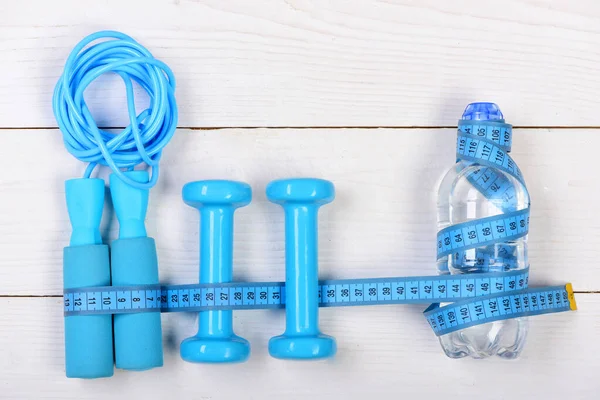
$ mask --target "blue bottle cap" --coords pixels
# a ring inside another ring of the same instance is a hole
[[[468,105],[463,113],[462,118],[464,120],[489,121],[498,121],[503,122],[504,120],[503,114],[497,104],[489,102],[477,102],[475,103],[471,103]]]

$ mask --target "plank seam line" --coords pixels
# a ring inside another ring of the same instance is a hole
[[[422,126],[418,125],[410,126],[387,126],[383,125],[381,126],[241,126],[219,127],[205,127],[183,126],[177,127],[177,129],[199,130],[197,131],[208,130],[246,129],[247,130],[261,129],[286,130],[299,130],[318,129],[322,130],[327,129],[333,130],[350,129],[359,130],[388,129],[405,130],[428,129],[456,129],[456,126],[448,126],[444,125],[434,126]],[[522,126],[514,125],[514,129],[532,130],[539,129],[568,130],[585,130],[600,129],[600,126],[563,126],[559,125],[555,126],[546,126],[542,125],[536,126]],[[23,130],[58,130],[57,126],[50,126],[46,127],[0,127],[0,131]],[[101,129],[115,129],[113,130],[123,129],[123,127],[101,127]]]
[[[63,298],[63,295],[34,295],[30,294],[16,295],[9,295],[3,294],[5,295],[0,295],[0,298],[16,298],[14,299],[21,298]],[[575,294],[600,294],[600,291],[574,291]]]

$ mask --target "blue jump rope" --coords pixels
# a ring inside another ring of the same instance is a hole
[[[269,341],[269,353],[279,359],[319,359],[335,355],[336,339],[319,332],[318,307],[421,303],[431,305],[424,313],[436,336],[492,321],[577,309],[571,285],[528,289],[528,270],[452,275],[318,281],[317,210],[335,198],[334,184],[326,180],[305,178],[277,180],[267,185],[267,198],[283,208],[285,216],[285,282],[233,282],[233,211],[251,202],[251,188],[245,183],[221,180],[190,182],[183,187],[183,201],[200,211],[200,284],[160,286],[155,242],[147,236],[144,224],[150,188],[157,183],[161,151],[174,134],[178,117],[175,96],[175,79],[170,69],[129,36],[108,30],[88,36],[72,50],[54,93],[53,108],[68,151],[81,161],[90,163],[83,178],[66,181],[66,200],[73,231],[69,246],[64,249],[64,294],[66,373],[68,377],[93,378],[112,376],[114,367],[129,370],[145,370],[163,365],[160,312],[199,311],[199,333],[181,342],[181,358],[192,363],[244,362],[250,355],[250,343],[233,332],[232,310],[286,308],[286,331]],[[493,166],[523,182],[519,169],[510,157],[511,125],[489,122],[476,126],[470,121],[460,121],[456,156],[483,166],[480,174],[469,179],[484,195],[489,189],[510,197],[510,187],[503,177],[487,176],[485,166]],[[438,233],[438,258],[527,235],[529,223],[529,209],[518,211],[507,209],[501,215],[449,227]],[[107,71],[118,74],[125,82],[130,125],[116,135],[98,128],[84,100],[84,89],[96,78]],[[89,177],[97,164],[111,167],[110,192],[119,224],[119,238],[111,244],[111,252],[102,242],[99,229],[104,201],[104,180]],[[139,84],[151,98],[149,107],[136,115],[132,82]],[[152,169],[152,174],[132,169],[143,162]]]
[[[156,184],[159,174],[159,162],[162,150],[174,134],[178,117],[175,96],[175,78],[167,65],[153,58],[150,52],[131,38],[121,33],[108,31],[95,33],[82,40],[70,54],[54,92],[53,109],[68,151],[80,160],[89,163],[83,178],[66,181],[66,200],[73,231],[69,247],[64,248],[64,289],[105,285],[158,284],[158,264],[154,240],[147,237],[144,223],[148,202],[149,189]],[[112,376],[114,363],[119,369],[142,370],[162,366],[163,360],[160,312],[144,314],[114,315],[75,316],[65,317],[66,373],[68,377],[90,378]],[[117,73],[122,79],[126,88],[130,125],[116,135],[98,128],[85,102],[84,91],[94,79],[107,72]],[[110,257],[108,247],[102,243],[99,230],[104,201],[104,180],[89,178],[97,164],[109,166],[113,172],[110,178],[110,192],[119,224],[119,239],[112,243]],[[133,81],[146,91],[150,99],[149,107],[137,115],[134,104]],[[134,167],[143,162],[152,168],[152,176],[144,171],[133,171]],[[110,39],[93,44],[97,39]],[[100,298],[88,302],[102,302]]]

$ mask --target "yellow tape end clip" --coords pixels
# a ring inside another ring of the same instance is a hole
[[[577,306],[573,290],[572,285],[571,283],[567,283],[565,286],[565,288],[568,294],[568,297],[570,305],[570,309],[574,311],[575,310],[577,310]]]

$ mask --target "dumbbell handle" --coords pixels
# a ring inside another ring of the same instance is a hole
[[[328,181],[310,178],[297,178],[273,181],[267,186],[266,193],[269,200],[283,207],[285,218],[285,234],[286,250],[285,254],[286,274],[286,329],[284,334],[272,338],[269,342],[269,352],[273,357],[281,359],[317,359],[329,357],[335,354],[336,344],[334,339],[320,332],[318,322],[318,227],[317,216],[319,207],[332,201],[335,195],[333,184]]]
[[[200,283],[214,283],[231,282],[233,273],[232,259],[233,235],[233,220],[234,208],[227,205],[208,205],[200,208]],[[211,336],[220,337],[228,337],[233,335],[232,316],[232,311],[207,311],[199,313],[199,323],[205,333]]]
[[[251,199],[251,188],[244,183],[220,180],[190,182],[185,185],[181,193],[185,203],[199,210],[200,214],[200,283],[223,283],[232,281],[233,235],[233,217],[235,209],[248,204]],[[197,363],[215,363],[242,362],[248,358],[250,351],[249,343],[244,339],[234,335],[232,311],[201,311],[199,315],[198,333],[194,336],[186,339],[181,343],[180,354],[185,361]],[[201,294],[207,300],[219,304],[214,292],[209,291]]]
[[[313,204],[288,203],[284,205],[285,217],[286,253],[286,334],[318,334],[318,279],[317,256],[318,249],[317,240],[317,219],[318,207]]]

